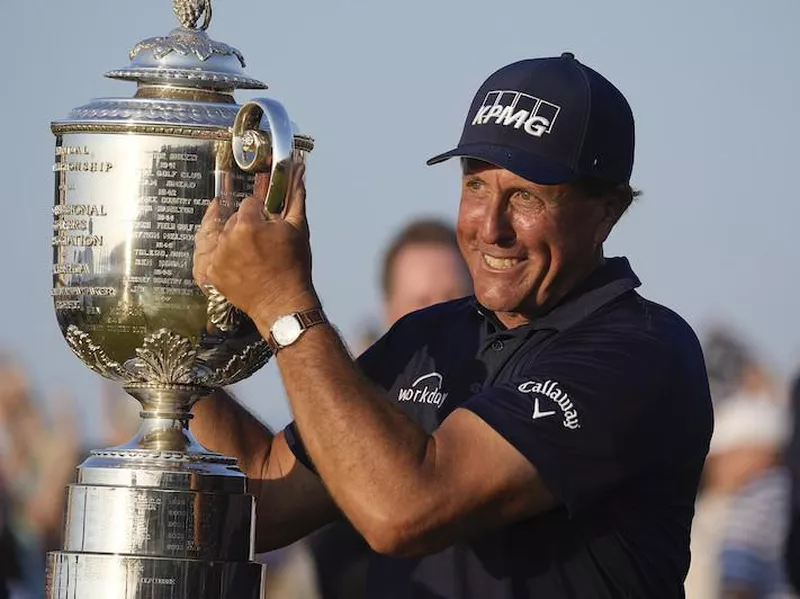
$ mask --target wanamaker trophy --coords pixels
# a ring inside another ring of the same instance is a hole
[[[192,403],[215,389],[244,379],[266,363],[271,353],[252,322],[212,288],[199,288],[192,276],[194,239],[208,204],[216,197],[228,215],[253,191],[256,172],[266,179],[265,210],[276,213],[282,209],[292,168],[314,147],[311,139],[299,134],[280,103],[264,97],[238,106],[232,93],[237,89],[262,89],[267,86],[245,74],[243,56],[236,48],[212,40],[205,32],[211,20],[211,0],[174,0],[173,9],[181,24],[166,36],[143,40],[130,51],[130,64],[105,76],[138,83],[134,97],[95,99],[51,125],[56,138],[52,289],[57,321],[72,351],[92,370],[123,385],[143,406],[141,429],[126,445],[91,452],[68,489],[63,549],[47,555],[47,599],[175,599],[258,598],[262,594],[263,567],[254,562],[255,498],[247,491],[247,480],[234,459],[208,451],[194,439],[189,429]]]

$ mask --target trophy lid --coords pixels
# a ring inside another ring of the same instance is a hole
[[[164,37],[149,38],[138,43],[129,54],[131,61],[129,66],[106,73],[106,77],[125,80],[132,80],[144,85],[174,86],[224,91],[239,89],[266,89],[267,85],[258,80],[249,77],[244,73],[245,61],[240,51],[229,45],[212,40],[205,32],[210,23],[212,14],[211,0],[173,0],[173,9],[181,25]],[[197,25],[202,15],[203,24]]]

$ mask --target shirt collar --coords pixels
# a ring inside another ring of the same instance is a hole
[[[607,258],[603,265],[599,267],[582,283],[560,301],[553,309],[531,322],[518,328],[520,333],[536,330],[551,329],[563,331],[576,324],[600,308],[627,292],[640,286],[641,282],[631,268],[626,257]],[[485,308],[473,296],[472,300],[479,313],[484,317],[489,333],[505,330],[504,326],[493,312]]]

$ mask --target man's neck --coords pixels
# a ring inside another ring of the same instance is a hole
[[[525,325],[548,313],[581,286],[595,272],[605,264],[605,258],[600,250],[597,256],[584,267],[564,277],[564,281],[556,286],[557,291],[550,296],[545,304],[537,305],[529,310],[522,310],[515,312],[495,312],[495,316],[506,328],[510,329]]]

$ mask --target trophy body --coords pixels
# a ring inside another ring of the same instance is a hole
[[[56,139],[53,251],[53,297],[58,323],[72,351],[95,372],[118,382],[143,405],[142,425],[135,438],[125,445],[92,453],[78,469],[77,482],[68,488],[63,550],[48,555],[46,598],[201,599],[262,596],[262,566],[253,562],[255,501],[235,460],[206,450],[194,440],[188,427],[192,403],[217,388],[242,380],[267,362],[270,352],[252,322],[212,288],[200,289],[193,279],[195,237],[208,205],[216,197],[224,214],[229,216],[254,188],[255,172],[268,172],[267,209],[281,210],[291,169],[313,146],[311,139],[297,134],[282,107],[272,100],[260,99],[240,107],[233,99],[234,89],[266,87],[243,73],[244,61],[237,49],[211,40],[205,33],[211,14],[210,0],[174,0],[175,11],[183,25],[166,36],[143,41],[131,52],[132,64],[107,76],[138,82],[136,97],[96,100],[71,112],[68,118],[52,124]]]

